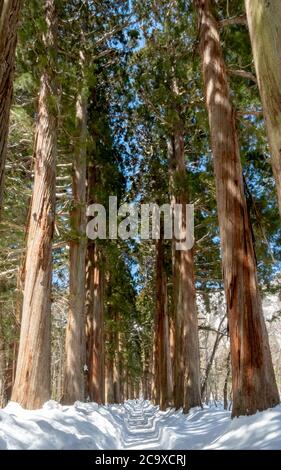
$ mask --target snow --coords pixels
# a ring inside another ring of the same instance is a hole
[[[63,406],[56,402],[52,401],[47,402],[41,410],[29,411],[25,410],[16,403],[10,402],[0,413],[0,449],[100,449],[104,450],[113,449],[166,449],[188,450],[193,449],[281,449],[281,405],[269,410],[261,412],[249,417],[242,417],[231,420],[229,412],[215,407],[194,408],[186,415],[172,409],[163,412],[149,402],[142,400],[130,401],[117,405],[100,406],[94,403],[87,403],[77,402],[72,406]]]

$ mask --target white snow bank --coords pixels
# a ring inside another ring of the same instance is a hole
[[[233,449],[256,450],[281,450],[281,405],[280,405],[263,412],[259,412],[254,415],[246,417],[245,416],[233,419],[228,425],[223,435],[221,436],[210,445],[205,447],[211,449]]]
[[[71,406],[63,406],[53,401],[48,401],[41,410],[28,411],[21,408],[18,404],[10,402],[6,408],[0,411],[0,449],[137,449],[281,449],[281,405],[273,409],[248,417],[242,417],[231,421],[230,413],[216,408],[192,409],[188,415],[183,415],[180,411],[170,410],[162,412],[146,400],[126,401],[124,405],[99,406],[94,403],[84,403],[78,402]]]
[[[100,407],[94,403],[82,403],[78,402],[71,406],[62,406],[55,402],[49,401],[40,410],[30,411],[25,410],[15,403],[10,402],[5,409],[0,410],[0,449],[101,449],[118,448],[120,440],[118,417],[119,412],[122,413],[122,407]]]

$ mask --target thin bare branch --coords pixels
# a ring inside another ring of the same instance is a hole
[[[255,75],[250,72],[248,72],[242,69],[234,69],[228,68],[228,70],[227,70],[230,75],[238,76],[252,81],[257,84],[257,80],[255,76]]]
[[[247,26],[247,20],[246,15],[240,15],[242,16],[238,16],[222,19],[224,20],[219,21],[219,24],[220,28],[226,27],[228,26],[235,25],[239,24]]]

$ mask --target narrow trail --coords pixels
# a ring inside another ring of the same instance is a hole
[[[162,440],[163,430],[161,426],[161,418],[155,413],[155,407],[152,406],[147,402],[137,400],[137,401],[129,403],[127,402],[124,406],[126,413],[124,419],[125,428],[122,434],[123,440],[124,448],[129,449],[153,449]]]
[[[205,412],[200,409],[196,410],[194,409],[190,415],[184,415],[180,412],[176,413],[173,409],[163,412],[159,411],[159,408],[146,401],[140,400],[126,402],[124,405],[124,419],[122,435],[122,448],[129,449],[160,449],[166,446],[172,449],[177,441],[177,448],[185,449],[188,437],[193,443],[193,447],[200,447],[205,444],[204,433],[194,441],[192,437],[198,435],[199,428],[201,434],[202,420],[203,415],[206,420]],[[220,431],[219,419],[215,420],[212,415],[209,424],[213,428],[214,434],[214,438]],[[209,441],[209,436],[205,438]],[[221,418],[226,416],[222,414]]]

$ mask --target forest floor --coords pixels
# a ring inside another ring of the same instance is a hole
[[[94,403],[84,403],[78,402],[71,406],[62,406],[56,402],[52,401],[47,402],[42,409],[33,411],[23,410],[18,404],[10,402],[5,409],[0,410],[0,449],[143,449],[179,449],[281,449],[281,405],[269,410],[250,417],[242,417],[231,420],[229,412],[215,407],[193,408],[188,415],[184,415],[180,412],[172,409],[162,412],[150,403],[143,400],[132,400],[119,405],[99,406]]]

